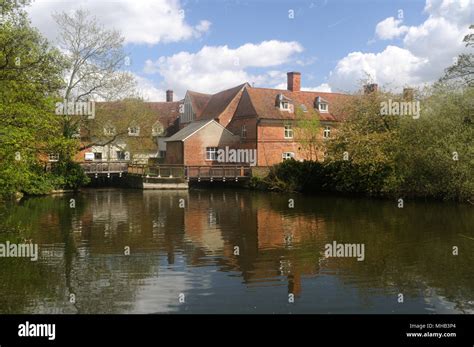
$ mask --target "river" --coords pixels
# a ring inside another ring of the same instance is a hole
[[[149,191],[118,189],[87,189],[77,194],[23,199],[20,203],[0,206],[0,242],[38,244],[38,260],[8,257],[0,258],[0,313],[324,313],[474,313],[474,214],[470,205],[406,201],[403,208],[398,208],[397,201],[260,192],[237,189],[195,189],[188,191]],[[364,257],[327,257],[326,247],[335,243],[363,245]]]

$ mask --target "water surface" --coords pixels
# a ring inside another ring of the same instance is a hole
[[[226,189],[180,191],[102,190],[90,189],[79,194],[25,199],[18,205],[0,206],[0,242],[23,242],[28,239],[39,245],[39,260],[34,262],[24,258],[0,258],[0,313],[303,313],[474,313],[474,215],[472,206],[429,202],[406,202],[403,209],[397,208],[397,202],[324,196],[316,197]],[[365,244],[365,261],[352,258],[328,258],[324,256],[325,244],[334,242]],[[459,255],[453,255],[453,246],[459,247]],[[289,199],[294,199],[294,208],[289,208]],[[294,303],[289,302],[289,294],[294,294]],[[71,199],[75,199],[75,208],[70,207]],[[403,294],[403,303],[398,302],[399,294]]]

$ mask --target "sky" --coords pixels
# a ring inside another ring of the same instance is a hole
[[[469,25],[474,23],[474,0],[232,0],[42,0],[35,0],[28,10],[32,23],[55,45],[59,33],[51,15],[56,12],[71,12],[79,8],[86,9],[107,28],[119,30],[125,39],[124,49],[131,60],[126,69],[135,75],[141,93],[148,101],[164,101],[167,88],[174,90],[176,100],[185,96],[186,90],[213,93],[247,82],[254,86],[286,89],[286,72],[301,71],[302,89],[319,91],[352,92],[358,89],[362,80],[377,83],[383,88],[398,91],[407,86],[416,87],[431,83],[441,76],[445,68],[453,64],[458,55],[468,50],[461,41],[469,31]]]

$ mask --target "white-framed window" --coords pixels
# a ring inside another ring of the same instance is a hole
[[[326,103],[319,103],[319,111],[322,112],[328,112],[328,104]]]
[[[241,137],[243,138],[247,138],[247,132],[246,125],[242,125],[241,130]]]
[[[218,148],[216,147],[206,147],[206,160],[210,160],[214,161],[217,160],[217,154]]]
[[[284,138],[287,139],[292,139],[293,137],[293,130],[291,125],[288,124],[284,126]]]
[[[282,154],[282,159],[285,160],[293,159],[295,156],[294,152],[285,152],[283,153]]]
[[[136,126],[137,125],[133,125],[128,128],[128,135],[131,136],[139,136],[140,132],[140,127]]]
[[[55,153],[52,153],[48,154],[48,161],[51,162],[58,162],[59,160],[59,154]]]
[[[331,133],[331,129],[330,126],[326,126],[323,131],[323,138],[329,138]]]
[[[284,110],[289,110],[290,107],[289,104],[290,106],[289,102],[285,101],[281,101],[280,106],[281,109]]]
[[[152,136],[159,136],[163,135],[163,127],[160,122],[157,122],[153,125],[152,130]]]
[[[116,132],[116,128],[112,125],[106,125],[104,128],[104,135],[109,136],[114,136]]]

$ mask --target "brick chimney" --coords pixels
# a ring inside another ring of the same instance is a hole
[[[288,72],[287,75],[287,88],[288,90],[293,92],[296,91],[300,91],[301,85],[301,73],[299,72]]]
[[[403,91],[403,99],[407,101],[413,101],[414,97],[414,89],[412,88],[404,88]]]
[[[372,83],[370,84],[364,85],[364,94],[368,94],[379,91],[378,90],[378,84],[374,83]]]
[[[166,102],[173,102],[173,90],[167,90],[166,93]]]

